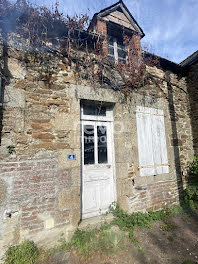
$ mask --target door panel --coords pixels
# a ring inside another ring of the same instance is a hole
[[[111,182],[103,181],[105,182],[101,183],[100,188],[100,202],[101,208],[103,208],[107,210],[108,210],[108,206],[112,203],[112,198],[113,200],[111,189],[112,185],[111,187]]]
[[[106,170],[105,168],[101,168],[101,166],[96,167],[98,166],[97,165],[91,168],[85,169],[86,174],[84,174],[84,181],[87,182],[93,181],[108,180],[109,178],[109,173],[111,173],[110,169],[106,166]]]
[[[98,193],[96,189],[97,189],[97,185],[96,187],[95,185],[93,189],[93,184],[90,182],[86,182],[85,185],[86,193],[85,191],[84,197],[86,201],[86,203],[84,205],[84,210],[87,211],[97,211],[98,206],[97,202],[98,200],[97,193]]]
[[[109,206],[115,199],[114,171],[113,157],[112,126],[112,122],[86,121],[82,121],[82,185],[82,218],[86,218],[102,214],[107,210]]]

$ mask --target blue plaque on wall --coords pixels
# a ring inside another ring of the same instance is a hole
[[[76,160],[76,154],[68,154],[67,156],[67,160]]]

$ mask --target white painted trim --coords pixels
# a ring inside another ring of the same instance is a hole
[[[116,173],[115,158],[115,151],[114,136],[114,124],[113,122],[110,124],[111,128],[111,135],[112,139],[111,137],[112,147],[112,159],[113,175],[113,180],[114,196],[114,201],[117,201],[117,195],[116,180]]]
[[[113,39],[114,47],[114,53],[115,63],[118,63],[118,54],[117,43],[117,39],[115,38]]]

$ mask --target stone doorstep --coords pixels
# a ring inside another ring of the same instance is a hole
[[[113,219],[114,218],[112,214],[107,214],[109,215],[102,215],[94,217],[89,218],[87,219],[83,219],[80,223],[78,227],[79,229],[84,230],[88,228],[93,228],[100,227],[102,224],[106,223],[110,223]]]

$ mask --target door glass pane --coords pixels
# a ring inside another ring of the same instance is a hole
[[[106,126],[97,126],[97,130],[98,146],[98,162],[99,164],[104,163],[108,163],[107,154],[107,135]]]
[[[93,164],[95,163],[94,152],[94,126],[89,125],[85,125],[84,128],[84,164]]]

